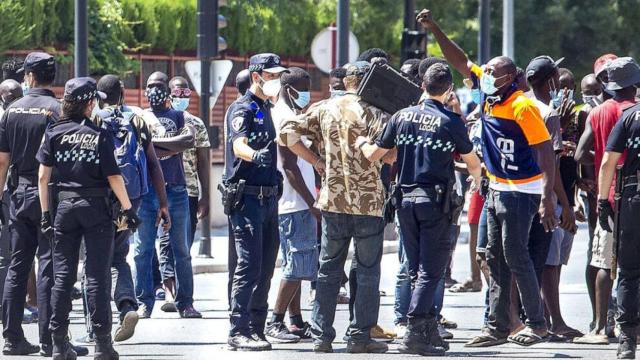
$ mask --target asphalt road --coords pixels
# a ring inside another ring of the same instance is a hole
[[[346,344],[339,338],[334,344],[335,354],[313,354],[311,342],[291,345],[274,345],[274,351],[263,353],[238,353],[226,351],[225,346],[228,327],[226,291],[227,273],[197,275],[195,281],[195,307],[203,312],[204,320],[185,320],[178,318],[177,314],[167,314],[160,311],[158,303],[151,319],[140,320],[134,338],[115,346],[123,359],[274,359],[282,360],[291,359],[395,359],[416,357],[398,354],[397,344],[391,344],[389,353],[382,355],[351,355],[344,352]],[[592,346],[551,343],[538,344],[528,348],[508,344],[497,347],[471,350],[463,347],[464,343],[479,332],[482,319],[484,299],[483,293],[446,294],[443,315],[459,324],[447,356],[452,358],[467,357],[509,359],[541,359],[562,358],[615,359],[615,344],[607,346]],[[583,276],[587,246],[587,232],[583,225],[577,236],[569,265],[562,271],[561,304],[566,323],[585,332],[591,319],[591,312]],[[381,289],[388,294],[381,298],[380,318],[379,323],[386,327],[393,327],[393,313],[395,274],[398,265],[397,254],[388,254],[383,257]],[[454,279],[463,280],[469,274],[468,246],[461,244],[456,250],[454,266]],[[84,330],[80,303],[75,301],[71,329],[74,338],[80,336]],[[348,316],[347,305],[339,305],[335,326],[340,338],[346,327]],[[37,341],[37,325],[25,325],[25,332],[29,340]],[[308,319],[311,310],[307,304],[308,283],[303,287],[304,318]],[[274,302],[276,285],[281,274],[277,270],[273,282],[270,304]]]

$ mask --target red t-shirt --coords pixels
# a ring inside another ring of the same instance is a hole
[[[606,148],[608,138],[613,128],[620,118],[622,114],[623,110],[635,104],[635,101],[625,100],[621,102],[610,98],[600,105],[596,107],[589,113],[587,121],[590,123],[594,136],[594,161],[596,181],[597,181],[602,161]],[[615,181],[613,181],[611,187],[609,199],[612,201],[615,188]],[[624,153],[619,160],[618,165],[623,165],[626,153]]]

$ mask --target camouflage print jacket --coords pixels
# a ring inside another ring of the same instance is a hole
[[[193,126],[196,130],[195,137],[195,147],[188,149],[183,152],[183,164],[185,175],[186,184],[188,196],[193,197],[199,197],[199,187],[198,185],[199,181],[197,171],[197,167],[196,148],[206,148],[210,147],[210,143],[206,126],[203,121],[199,118],[186,112],[184,112],[185,122]]]
[[[388,119],[388,114],[364,102],[356,94],[348,93],[346,95],[313,104],[305,113],[282,122],[279,135],[279,142],[289,147],[299,141],[302,135],[312,141],[312,148],[316,148],[325,162],[326,170],[316,207],[323,211],[356,215],[382,216],[384,190],[380,175],[382,162],[370,163],[360,150],[355,147],[355,140],[360,135],[374,139],[378,137]]]

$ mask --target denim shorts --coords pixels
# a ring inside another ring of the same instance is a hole
[[[282,257],[282,262],[283,278],[286,280],[315,280],[317,276],[319,255],[317,237],[317,221],[309,209],[300,211],[279,215],[280,245]]]

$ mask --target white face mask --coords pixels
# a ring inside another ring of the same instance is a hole
[[[264,94],[265,95],[269,97],[276,97],[280,94],[281,86],[280,79],[266,80],[265,80],[261,77],[260,77],[263,82],[262,86],[261,87]]]

